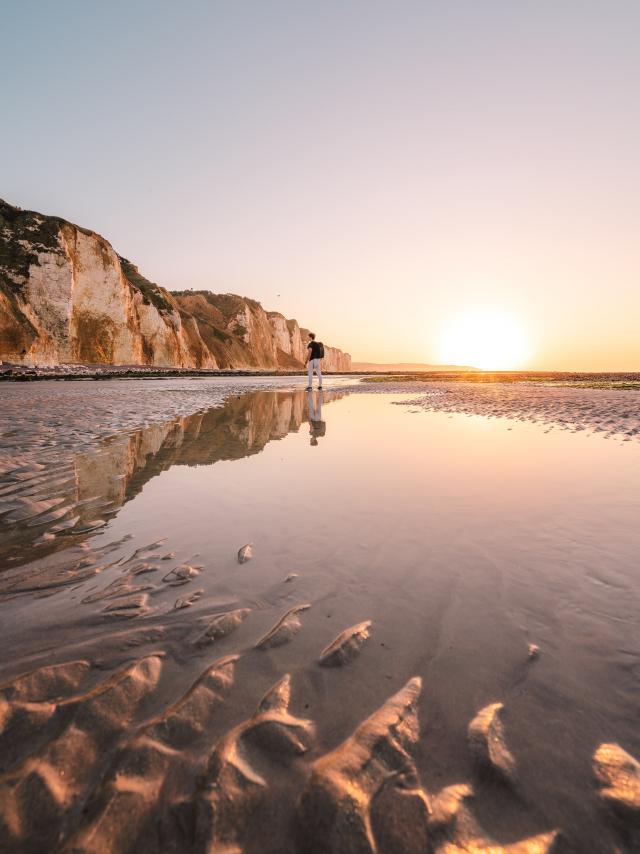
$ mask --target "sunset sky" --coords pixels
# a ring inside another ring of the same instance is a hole
[[[239,0],[235,2],[91,2],[3,0],[0,39],[0,196],[13,204],[62,216],[99,232],[153,280],[171,289],[200,288],[244,294],[313,328],[325,342],[347,349],[357,360],[431,362],[464,356],[460,339],[488,317],[500,316],[518,339],[512,368],[640,371],[640,4],[635,0],[588,0],[389,2]]]

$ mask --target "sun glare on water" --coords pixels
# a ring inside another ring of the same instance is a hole
[[[476,367],[483,370],[513,370],[523,368],[530,355],[529,344],[525,332],[514,318],[500,312],[480,311],[459,317],[445,330],[441,338],[439,360],[443,363]]]

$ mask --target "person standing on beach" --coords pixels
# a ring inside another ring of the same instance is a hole
[[[322,381],[321,362],[324,356],[324,348],[322,342],[315,342],[315,333],[309,333],[310,340],[307,346],[307,358],[306,363],[308,367],[308,386],[306,390],[308,391],[312,390],[313,373],[316,372],[319,381],[318,388],[322,390]]]

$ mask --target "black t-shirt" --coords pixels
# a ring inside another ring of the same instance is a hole
[[[319,342],[314,341],[310,341],[308,345],[308,349],[310,350],[310,359],[317,359],[321,358],[320,353],[320,346]]]

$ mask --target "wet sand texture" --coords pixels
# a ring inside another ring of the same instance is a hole
[[[430,383],[426,393],[416,397],[416,383],[391,383],[386,385],[389,391],[407,392],[412,395],[403,404],[419,410],[474,415],[491,418],[506,418],[540,424],[550,429],[569,430],[575,432],[590,431],[601,434],[606,438],[619,437],[623,440],[640,440],[640,390],[585,389],[569,387],[553,387],[522,383],[514,384]]]
[[[295,606],[287,611],[283,616],[256,644],[256,649],[264,650],[284,644],[291,640],[298,632],[302,625],[300,614],[311,607],[308,603]]]
[[[636,823],[640,822],[640,763],[617,744],[601,744],[594,754],[594,772],[601,787],[601,795],[613,812]]]
[[[510,852],[551,852],[557,833],[552,830],[510,845],[495,845],[468,808],[474,794],[471,785],[455,785],[430,795],[420,783],[413,756],[420,733],[417,709],[422,680],[414,677],[367,719],[340,746],[303,767],[298,764],[315,743],[315,724],[291,711],[291,677],[287,673],[272,686],[252,714],[212,744],[210,727],[229,700],[239,656],[230,654],[210,664],[181,698],[145,718],[144,711],[157,693],[164,665],[161,655],[143,657],[106,678],[83,660],[40,669],[1,686],[3,735],[10,735],[12,750],[4,752],[0,790],[0,828],[6,851],[49,851],[54,839],[66,852],[119,852],[177,850],[294,850],[290,841],[282,849],[258,844],[263,823],[275,814],[296,839],[298,851],[319,852]],[[603,798],[638,813],[638,764],[615,745],[602,745],[595,756],[596,773],[605,786]],[[299,791],[283,805],[280,800],[293,781]]]
[[[469,725],[468,732],[469,745],[472,753],[480,765],[508,781],[515,778],[515,761],[506,744],[504,730],[501,718],[503,703],[494,703],[482,709]]]
[[[194,392],[183,383],[163,384],[166,421],[155,420],[156,392],[142,402],[133,382],[125,397],[149,426],[114,435],[117,413],[101,424],[79,425],[87,401],[65,386],[61,400],[79,407],[65,421],[62,404],[26,413],[25,452],[17,456],[19,422],[8,431],[0,478],[0,626],[5,657],[0,688],[0,852],[149,854],[157,852],[244,852],[248,854],[539,854],[585,854],[633,854],[640,849],[640,767],[629,710],[637,696],[634,595],[627,562],[635,534],[623,529],[621,542],[603,543],[592,554],[587,531],[562,520],[559,534],[540,517],[540,548],[560,542],[550,563],[537,554],[535,567],[519,571],[528,554],[457,520],[453,535],[438,539],[438,528],[450,522],[436,514],[427,537],[421,504],[415,527],[399,515],[388,528],[380,517],[346,516],[347,538],[318,524],[317,538],[293,550],[279,516],[281,551],[259,538],[252,562],[240,561],[237,549],[254,531],[235,532],[221,554],[176,541],[177,528],[165,532],[151,513],[133,541],[119,514],[172,467],[201,467],[253,456],[306,424],[305,394],[282,390],[231,397],[224,407],[184,414],[212,396],[206,384]],[[615,393],[566,389],[506,391],[431,386],[428,396],[411,401],[410,409],[526,418],[550,424],[636,439],[632,392]],[[284,470],[287,445],[274,446],[269,476]],[[115,402],[114,392],[99,390],[97,416]],[[210,532],[214,548],[225,533],[222,522]],[[570,789],[561,810],[552,808],[564,785]],[[352,405],[327,391],[324,404]],[[385,482],[373,496],[374,511],[384,496]],[[394,405],[394,418],[416,424]],[[634,446],[610,449],[627,458]],[[238,488],[237,506],[242,509],[247,495]]]
[[[360,648],[368,638],[371,621],[364,621],[341,632],[331,644],[323,650],[318,663],[324,666],[340,666],[347,663],[358,654]]]
[[[251,612],[250,608],[240,608],[222,614],[209,621],[203,633],[195,642],[199,645],[206,645],[211,643],[228,635],[238,628]]]

